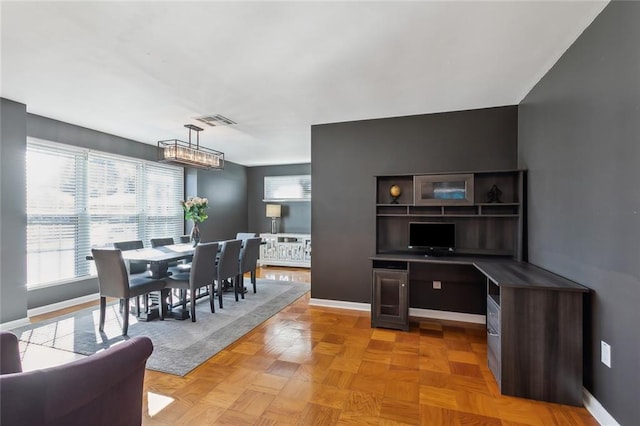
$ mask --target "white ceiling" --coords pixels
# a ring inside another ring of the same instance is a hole
[[[239,123],[231,127],[207,127],[201,134],[201,144],[225,152],[226,159],[246,166],[310,162],[310,125],[315,124],[518,104],[546,72],[606,5],[607,1],[548,1],[310,2],[192,2],[172,1],[110,2],[1,2],[1,96],[27,105],[28,112],[152,144],[162,139],[187,139],[188,132],[183,125],[202,115],[221,114]]]

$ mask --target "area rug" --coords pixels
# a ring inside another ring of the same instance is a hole
[[[215,314],[210,312],[209,301],[207,297],[200,299],[196,305],[196,321],[170,319],[139,322],[131,315],[128,336],[145,336],[150,337],[155,348],[147,363],[147,369],[183,376],[196,367],[309,291],[309,284],[265,279],[257,279],[257,294],[253,293],[249,280],[245,280],[249,290],[245,295],[245,299],[236,302],[233,292],[223,294],[223,309],[219,309],[216,299]],[[31,345],[40,345],[85,355],[89,355],[119,343],[128,338],[121,335],[122,318],[118,311],[118,303],[108,304],[104,333],[98,332],[99,316],[99,306],[92,307],[40,323],[12,330],[18,337],[24,347]]]

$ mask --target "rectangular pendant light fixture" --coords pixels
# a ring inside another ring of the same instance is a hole
[[[224,170],[224,153],[204,147],[199,147],[199,132],[204,129],[191,124],[186,124],[185,127],[189,129],[189,142],[174,139],[158,141],[158,161],[172,163],[199,168],[217,170]],[[196,131],[197,139],[195,145],[191,141],[191,131]]]

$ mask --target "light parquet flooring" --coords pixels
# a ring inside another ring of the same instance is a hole
[[[292,304],[184,377],[180,377],[147,370],[144,387],[144,425],[505,425],[598,425],[586,409],[502,396],[487,366],[485,330],[483,326],[432,320],[413,324],[409,332],[370,328],[369,313],[308,306],[309,294]],[[259,277],[310,282],[310,271],[302,269],[260,268]]]
[[[277,314],[184,377],[147,370],[145,375],[143,405],[143,425],[428,425],[535,425],[598,425],[586,409],[504,396],[500,395],[495,381],[487,366],[485,330],[483,326],[434,320],[413,323],[410,332],[371,328],[369,313],[309,306],[307,294]],[[310,272],[305,268],[258,268],[258,277],[310,283]],[[33,323],[96,304],[90,303],[32,318]]]

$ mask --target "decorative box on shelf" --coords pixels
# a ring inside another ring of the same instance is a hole
[[[260,266],[266,266],[270,265],[279,266],[305,267],[309,268],[311,264],[311,238],[309,234],[279,234],[263,233],[259,235],[265,243],[260,246]]]

